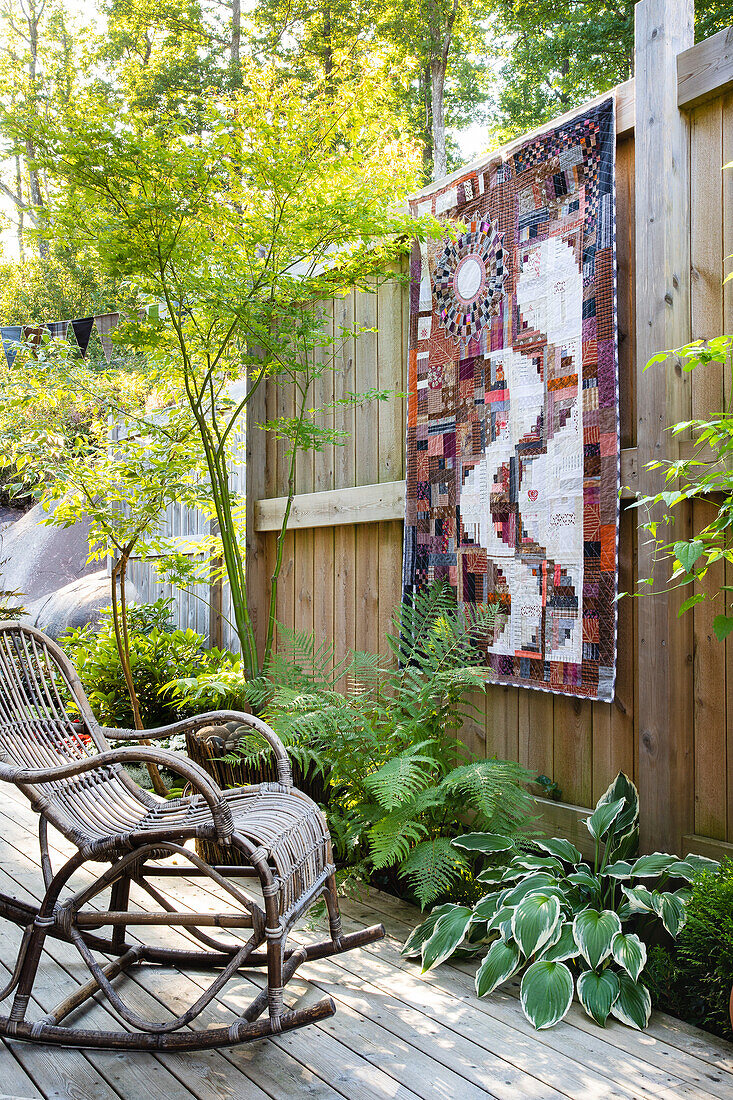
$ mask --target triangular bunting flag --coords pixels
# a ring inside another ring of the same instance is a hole
[[[66,340],[68,329],[70,322],[67,320],[47,323],[43,326],[48,332],[51,339],[59,339]]]
[[[4,326],[0,327],[0,335],[8,366],[11,370],[17,354],[22,337],[22,327],[18,325],[12,326]]]
[[[107,362],[109,362],[112,354],[113,346],[110,335],[116,328],[119,322],[120,317],[119,313],[108,313],[108,314],[96,316],[94,319]]]
[[[94,322],[94,317],[71,320],[72,329],[81,354],[84,358],[86,354]]]

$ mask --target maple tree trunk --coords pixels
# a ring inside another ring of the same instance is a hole
[[[445,130],[444,98],[445,68],[442,58],[431,61],[431,104],[433,148],[433,179],[439,179],[447,174],[447,160]]]
[[[239,68],[240,62],[241,21],[241,0],[232,0],[232,28],[230,58],[232,66]]]

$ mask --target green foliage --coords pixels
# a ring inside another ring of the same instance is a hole
[[[691,895],[686,907],[686,921],[673,946],[660,945],[652,949],[649,962],[650,986],[654,1001],[662,1008],[697,1026],[707,1029],[729,1040],[733,1038],[729,1010],[729,1003],[733,981],[733,861],[726,859],[717,870],[706,870],[693,880]]]
[[[635,1028],[645,1028],[652,1005],[649,990],[640,979],[647,959],[647,944],[670,943],[691,925],[690,884],[703,868],[718,868],[712,861],[690,855],[683,860],[659,852],[635,858],[638,844],[638,792],[629,779],[621,772],[585,822],[596,847],[592,864],[566,839],[525,842],[520,846],[515,838],[476,833],[454,839],[453,846],[460,851],[484,851],[492,861],[477,878],[491,888],[471,909],[436,909],[410,936],[402,952],[408,957],[421,955],[424,971],[449,957],[454,950],[489,948],[475,975],[477,995],[486,996],[510,976],[521,974],[521,1003],[526,1016],[537,1029],[553,1026],[568,1012],[575,988],[587,1014],[603,1027],[610,1015]],[[732,912],[733,876],[728,880],[727,914]],[[731,917],[726,927],[733,953],[733,922]],[[733,954],[729,953],[725,966],[733,963]]]
[[[216,649],[206,650],[204,637],[192,631],[173,629],[167,621],[170,608],[166,600],[151,605],[133,606],[129,609],[130,644],[130,663],[144,726],[150,728],[174,721],[195,711],[188,705],[172,698],[164,688],[171,680],[207,671],[221,672],[235,663],[233,655]],[[133,727],[133,713],[117,646],[111,612],[107,608],[96,628],[90,624],[67,633],[60,641],[65,651],[75,665],[96,717],[104,725],[123,728]],[[232,703],[242,702],[240,697],[232,696]]]
[[[158,89],[168,105],[156,115],[149,67],[138,85],[132,77],[112,107],[76,94],[59,113],[27,116],[6,112],[0,120],[19,151],[33,143],[36,163],[51,184],[43,221],[45,238],[91,256],[98,272],[125,285],[125,307],[134,319],[138,305],[160,302],[160,316],[121,325],[114,337],[141,353],[169,402],[188,417],[185,440],[196,440],[232,598],[233,617],[248,677],[259,673],[271,648],[277,585],[288,506],[278,542],[266,652],[258,653],[247,599],[240,505],[230,485],[228,465],[241,416],[251,397],[265,381],[285,388],[295,413],[260,425],[287,443],[289,501],[296,491],[296,452],[319,450],[342,441],[343,435],[323,423],[329,416],[311,408],[315,384],[326,372],[343,368],[339,352],[354,331],[330,331],[325,312],[316,305],[359,287],[374,289],[404,249],[407,231],[425,235],[427,225],[412,225],[401,202],[414,180],[411,147],[381,110],[381,87],[371,74],[350,70],[336,89],[307,89],[275,67],[247,60],[234,87],[202,95],[191,113],[172,102],[173,90]],[[196,57],[195,34],[167,22],[163,34],[182,34]],[[165,435],[149,417],[146,426],[149,440],[167,446]],[[372,391],[348,398],[352,406],[388,395]],[[140,7],[131,24],[147,17]]]
[[[675,436],[693,435],[694,447],[692,457],[672,460],[661,459],[647,464],[647,469],[663,471],[665,488],[655,494],[638,497],[631,506],[643,510],[645,520],[642,525],[653,543],[655,563],[669,567],[667,585],[676,588],[689,588],[691,592],[678,609],[681,615],[705,600],[716,600],[720,609],[713,621],[714,634],[722,642],[733,628],[733,616],[727,612],[725,593],[731,590],[727,585],[710,585],[709,570],[733,559],[733,404],[725,409],[705,419],[697,418],[675,424],[668,429]],[[719,336],[708,341],[698,340],[675,350],[662,352],[651,358],[644,369],[674,357],[686,374],[702,365],[716,364],[733,375],[733,336]],[[696,500],[711,501],[715,503],[715,513],[709,523],[684,540],[670,537],[669,530],[675,523],[675,510]],[[643,592],[653,586],[654,574],[639,581]]]
[[[247,684],[249,701],[266,717],[299,761],[327,772],[332,790],[329,824],[339,860],[396,889],[407,887],[423,907],[453,892],[472,895],[471,857],[449,844],[458,823],[468,812],[480,827],[505,832],[514,837],[528,830],[533,802],[523,785],[529,776],[519,765],[497,760],[464,760],[456,734],[471,709],[465,697],[470,689],[483,689],[490,672],[475,665],[479,645],[496,627],[498,608],[490,607],[466,615],[456,607],[452,591],[438,584],[406,601],[396,613],[387,640],[395,660],[390,668],[372,654],[354,654],[334,666],[333,648],[326,644],[316,646],[311,636],[279,628],[279,652],[272,658],[266,675]],[[192,704],[226,684],[220,678],[205,675],[179,682],[177,689]],[[250,738],[241,748],[242,755],[252,751]],[[346,690],[336,687],[346,679]]]
[[[498,93],[492,119],[497,140],[508,140],[585,102],[633,76],[634,45],[634,11],[637,0],[604,1],[578,0],[571,4],[558,4],[553,0],[514,0],[497,5],[493,27],[495,38],[503,39],[505,62],[501,68]],[[729,25],[733,19],[733,8],[727,0],[697,0],[695,7],[695,39],[700,40]]]

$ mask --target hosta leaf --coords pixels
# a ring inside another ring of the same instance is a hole
[[[651,891],[646,887],[642,885],[632,887],[622,886],[622,890],[628,901],[631,912],[635,913],[644,912],[655,912]]]
[[[515,886],[507,891],[503,899],[503,905],[516,905],[526,895],[532,892],[541,892],[548,895],[557,895],[558,891],[555,878],[547,873],[537,872],[526,877]],[[563,892],[559,891],[561,897]]]
[[[456,906],[450,911],[441,916],[437,922],[431,936],[424,944],[422,950],[422,972],[424,973],[437,966],[452,954],[455,949],[462,941],[471,919],[471,910],[463,906]]]
[[[660,852],[657,852],[639,857],[634,863],[631,870],[631,878],[646,877],[657,877],[665,871],[673,864],[677,862],[676,857]]]
[[[597,840],[602,840],[609,831],[613,823],[620,814],[625,804],[622,798],[612,802],[598,804],[592,815],[584,821],[592,837]]]
[[[512,920],[514,913],[514,907],[502,906],[488,923],[487,928],[488,931],[498,931],[504,940],[510,939],[512,934]]]
[[[632,864],[624,860],[619,860],[606,866],[604,873],[607,876],[618,880],[628,878],[631,870]]]
[[[651,1012],[651,997],[647,988],[642,984],[635,981],[626,974],[622,973],[618,975],[619,985],[619,994],[611,1010],[612,1015],[627,1025],[642,1031],[647,1026]]]
[[[421,954],[423,944],[430,938],[440,917],[457,907],[454,903],[446,903],[433,909],[423,922],[412,931],[401,950],[401,954],[406,957],[414,957]]]
[[[562,863],[555,857],[548,855],[523,855],[512,861],[512,866],[530,871],[545,870],[553,874],[563,873],[564,869]]]
[[[569,875],[567,880],[574,885],[580,887],[589,891],[593,894],[600,894],[601,890],[601,886],[600,879],[588,870],[580,870]]]
[[[549,1028],[558,1022],[567,1014],[573,999],[573,979],[570,971],[564,963],[539,960],[530,965],[523,975],[520,993],[521,1004],[525,1014],[536,1029]]]
[[[518,881],[527,877],[531,873],[522,868],[510,865],[503,871],[501,882],[505,885]],[[480,880],[482,876],[478,876]]]
[[[475,980],[476,993],[480,997],[489,995],[495,989],[514,974],[521,964],[521,958],[518,947],[513,943],[506,943],[500,939],[493,943],[476,973]]]
[[[639,839],[639,832],[638,825],[634,824],[627,832],[622,833],[618,827],[613,835],[612,842],[609,847],[609,855],[616,859],[621,860],[634,857],[638,851]]]
[[[657,891],[652,892],[652,903],[654,910],[660,918],[667,931],[675,938],[680,932],[686,921],[686,907],[690,894],[688,890],[682,890],[672,893],[664,893]]]
[[[541,957],[547,961],[564,961],[568,959],[572,959],[579,955],[579,950],[574,938],[572,922],[562,922],[559,938],[554,943],[550,943],[543,951]]]
[[[488,885],[500,883],[504,877],[505,871],[505,867],[490,867],[485,869],[477,876],[477,880]]]
[[[682,878],[691,883],[697,873],[693,865],[686,859],[683,860],[675,860],[667,869],[668,875],[673,878]]]
[[[590,908],[577,914],[573,923],[573,932],[576,943],[591,969],[595,970],[611,952],[611,946],[614,935],[621,930],[621,922],[617,914],[611,910],[600,911]]]
[[[574,865],[576,865],[582,862],[582,855],[578,849],[568,840],[560,838],[553,838],[534,842],[537,847],[551,855],[555,856]]]
[[[497,911],[499,893],[491,893],[483,897],[474,905],[471,919],[473,924],[481,921],[490,921]]]
[[[551,938],[560,921],[560,903],[557,897],[553,897],[540,893],[533,893],[521,899],[514,912],[511,925],[512,934],[523,954],[528,958],[540,950]]]
[[[465,940],[467,945],[481,945],[490,942],[494,937],[489,933],[486,921],[472,921],[469,926],[466,933]]]
[[[615,972],[607,968],[600,972],[592,970],[584,971],[577,979],[577,991],[579,999],[587,1013],[600,1025],[604,1026],[614,1003],[620,992],[620,986],[619,979]]]
[[[598,801],[596,808],[604,804],[610,803],[620,799],[624,800],[625,805],[615,824],[615,830],[619,837],[624,835],[638,826],[639,807],[639,800],[637,788],[634,783],[621,771]],[[633,855],[633,851],[626,851],[623,857]]]
[[[501,835],[489,833],[469,833],[453,839],[452,843],[455,847],[474,852],[489,854],[511,850],[514,846],[514,840]]]
[[[708,870],[713,871],[718,870],[720,866],[719,862],[694,853],[688,853],[683,861],[693,867],[695,874],[699,874],[704,871]]]
[[[638,981],[639,976],[646,963],[647,957],[647,951],[646,946],[635,933],[626,934],[619,931],[612,939],[611,952],[616,963],[624,969],[634,981]]]

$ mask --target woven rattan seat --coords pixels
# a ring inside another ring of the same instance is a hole
[[[24,792],[39,815],[39,838],[46,895],[38,908],[0,894],[0,914],[25,928],[15,970],[0,999],[15,993],[9,1015],[0,1017],[0,1034],[33,1041],[92,1047],[183,1050],[227,1045],[298,1027],[333,1014],[335,1007],[330,997],[295,1011],[285,1010],[284,986],[302,962],[348,950],[383,936],[382,925],[348,935],[341,934],[331,844],[326,821],[318,805],[293,786],[287,753],[274,732],[255,716],[230,712],[209,713],[153,731],[103,729],[95,719],[76,673],[62,651],[39,631],[14,623],[0,625],[0,777]],[[201,767],[186,757],[161,748],[129,743],[146,739],[152,740],[231,721],[266,738],[277,758],[278,780],[223,792]],[[147,1021],[128,1007],[112,984],[114,978],[139,962],[179,966],[209,967],[217,973],[207,991],[187,1011],[166,1022]],[[91,980],[39,1021],[29,1022],[26,1015],[47,935],[73,942],[91,973]],[[265,966],[268,985],[230,1026],[197,1030],[189,1026],[239,969]],[[227,911],[194,913],[177,909],[155,879],[170,879],[195,876],[222,892]],[[125,766],[132,762],[164,765],[180,776],[191,794],[163,801],[134,783]],[[326,902],[331,938],[306,947],[286,948],[293,923],[321,896]],[[100,989],[127,1029],[102,1032],[63,1023]],[[141,937],[146,925],[185,927],[202,946],[193,950],[148,945]],[[197,855],[189,843],[198,839],[236,849],[241,866],[213,867]],[[54,873],[47,836],[50,824],[76,845],[76,854]],[[130,906],[132,883],[143,890],[153,910]],[[93,872],[92,882],[74,890],[69,880],[83,867]],[[203,929],[230,930],[226,940]],[[129,742],[112,749],[111,742]]]

